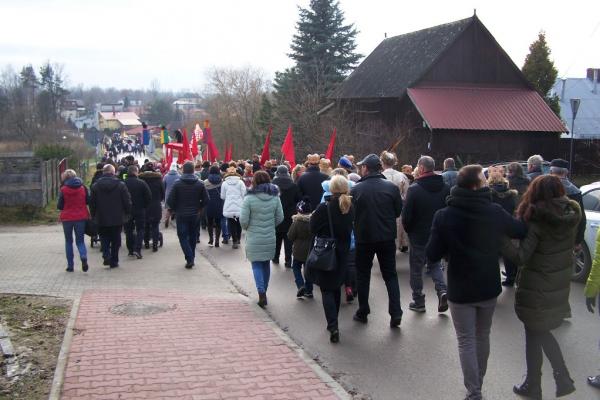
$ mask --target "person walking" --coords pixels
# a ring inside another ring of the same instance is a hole
[[[273,264],[279,264],[280,254],[283,242],[284,252],[284,264],[286,268],[292,268],[292,241],[288,239],[287,234],[292,222],[292,217],[295,213],[297,204],[301,199],[298,187],[292,180],[288,168],[284,165],[280,165],[277,169],[272,183],[278,186],[284,214],[284,221],[276,227],[276,248],[273,260]]]
[[[304,297],[309,298],[313,298],[313,285],[308,277],[305,267],[303,276],[303,269],[311,246],[311,242],[313,237],[310,230],[310,218],[312,210],[308,197],[306,197],[297,204],[297,213],[292,218],[292,223],[287,233],[287,237],[293,244],[293,257],[292,268],[297,288],[296,298],[300,298]]]
[[[370,279],[374,256],[377,255],[382,276],[386,285],[388,296],[388,311],[390,315],[390,325],[393,329],[401,324],[402,312],[400,302],[400,292],[396,267],[396,246],[395,241],[397,234],[396,219],[401,216],[402,206],[402,199],[398,187],[386,180],[385,176],[381,174],[381,162],[378,156],[374,154],[370,154],[357,164],[363,177],[351,192],[355,209],[355,228],[357,284],[359,307],[353,318],[356,322],[367,323],[370,311],[369,302]]]
[[[328,179],[330,177],[320,171],[319,166],[320,158],[318,154],[312,154],[307,156],[307,167],[298,180],[298,186],[301,197],[308,196],[313,207],[321,202],[321,198],[323,194],[322,182]]]
[[[569,199],[559,178],[551,175],[546,175],[533,180],[518,209],[517,214],[528,226],[527,236],[522,240],[518,248],[509,242],[505,242],[504,253],[522,267],[519,275],[515,298],[515,310],[518,318],[524,323],[525,331],[527,375],[523,383],[512,388],[516,394],[535,399],[542,399],[541,376],[543,353],[548,358],[551,364],[556,385],[556,397],[561,397],[576,391],[570,376],[559,345],[551,332],[562,324],[563,320],[571,315],[569,302],[572,268],[572,254],[582,210],[577,202]]]
[[[405,201],[410,182],[405,174],[394,169],[397,164],[397,158],[395,153],[384,151],[381,155],[381,159],[383,166],[383,174],[386,178],[388,180],[397,186],[400,192],[403,202]],[[409,243],[407,235],[402,224],[401,218],[397,218],[397,229],[398,249],[402,252],[407,252]]]
[[[227,218],[227,227],[232,240],[232,248],[236,250],[239,246],[241,238],[241,230],[240,219],[242,206],[247,190],[245,185],[240,175],[237,173],[235,168],[231,167],[224,176],[224,182],[222,183],[220,197],[224,200],[223,211],[224,218]]]
[[[165,188],[165,198],[169,198],[170,192],[174,184],[180,177],[180,175],[177,168],[177,164],[176,163],[172,163],[169,169],[169,172],[164,176],[163,181]]]
[[[207,228],[209,235],[209,247],[220,248],[221,225],[221,221],[223,217],[223,201],[220,196],[221,192],[221,188],[223,180],[220,173],[219,167],[215,166],[211,166],[207,178],[204,182],[205,187],[208,193],[209,199],[207,206],[204,212],[207,222]]]
[[[199,231],[198,227],[200,222],[199,219],[201,211],[206,205],[208,201],[208,196],[204,185],[194,174],[194,163],[190,161],[186,161],[183,166],[183,173],[180,178],[174,183],[171,191],[167,199],[168,214],[175,214],[177,229],[177,235],[186,261],[185,268],[190,270],[195,264],[195,252]]]
[[[124,222],[128,221],[132,208],[132,203],[130,194],[124,182],[115,176],[115,169],[113,165],[108,164],[103,167],[103,174],[91,188],[90,204],[89,202],[91,216],[97,225],[100,238],[103,256],[103,265],[109,266],[116,269],[119,265],[119,250],[121,246],[121,234]]]
[[[310,218],[310,229],[312,234],[317,237],[333,237],[335,241],[336,267],[331,271],[308,270],[308,274],[312,282],[320,287],[323,307],[327,323],[327,329],[330,333],[330,342],[335,343],[339,342],[338,316],[341,302],[341,287],[346,278],[347,262],[346,258],[349,252],[353,227],[354,211],[352,204],[352,199],[349,195],[349,188],[348,181],[342,174],[331,177],[329,188],[331,195],[327,197],[325,203],[320,203]]]
[[[128,166],[127,176],[125,183],[130,194],[132,203],[132,212],[129,220],[125,223],[126,245],[129,252],[129,256],[134,256],[138,259],[142,259],[141,251],[144,235],[146,220],[146,212],[150,205],[152,200],[152,194],[148,185],[146,182],[138,178],[139,168],[135,165]]]
[[[279,190],[277,186],[270,183],[270,175],[264,171],[257,171],[254,175],[252,187],[243,201],[239,221],[242,228],[247,231],[245,249],[247,258],[251,263],[255,282],[259,298],[258,305],[263,308],[268,304],[267,296],[270,274],[270,263],[275,254],[276,228],[284,219],[283,209],[279,197]],[[245,188],[244,183],[240,180],[241,185]]]
[[[456,185],[456,181],[458,174],[455,164],[455,160],[452,158],[446,158],[443,163],[443,168],[442,177],[445,184],[450,188],[454,187]]]
[[[83,272],[87,272],[89,267],[85,242],[85,232],[86,222],[90,216],[87,206],[90,200],[90,194],[80,178],[78,178],[75,171],[71,169],[67,169],[61,174],[62,185],[60,189],[57,203],[57,207],[60,212],[60,220],[62,223],[65,240],[65,250],[67,261],[66,272],[74,272],[74,266],[73,239],[73,233],[75,236],[75,241],[80,257]]]
[[[590,313],[594,314],[596,306],[599,306],[598,310],[600,315],[600,303],[596,304],[600,293],[600,231],[597,232],[596,239],[596,249],[593,260],[591,270],[584,289],[584,293],[586,300],[586,307]],[[588,376],[587,381],[590,386],[600,389],[600,375],[593,376]]]
[[[523,168],[521,164],[517,162],[513,162],[508,165],[507,170],[508,188],[518,191],[518,202],[526,191],[528,187],[530,182],[529,178],[525,174]]]
[[[481,165],[469,165],[462,168],[459,172],[456,186],[452,188],[445,208],[438,210],[434,216],[430,237],[426,247],[426,255],[431,262],[439,262],[443,257],[447,257],[448,295],[449,305],[458,342],[459,355],[465,386],[468,392],[466,400],[482,400],[482,384],[486,373],[490,347],[490,331],[497,298],[501,292],[499,264],[499,256],[501,249],[501,239],[505,236],[512,238],[521,238],[525,236],[526,228],[524,224],[511,216],[498,205],[491,202],[490,188],[486,187]]]
[[[150,162],[146,164],[146,170],[139,175],[139,178],[147,184],[150,190],[152,199],[146,213],[146,227],[144,237],[145,247],[149,249],[150,239],[152,239],[152,251],[157,253],[160,240],[160,231],[159,227],[162,216],[162,203],[165,199],[165,187],[160,172],[154,170],[154,165]]]
[[[409,309],[416,312],[426,312],[425,295],[423,291],[423,272],[425,265],[427,265],[438,296],[438,312],[444,312],[448,310],[447,295],[447,288],[440,262],[435,262],[427,260],[425,247],[429,238],[433,219],[435,213],[446,206],[446,199],[450,192],[450,188],[444,182],[443,177],[434,173],[435,165],[433,158],[427,156],[423,156],[418,160],[417,167],[420,173],[408,190],[402,216],[402,223],[409,237],[410,245],[409,263],[410,267],[410,283],[413,301],[409,305]]]

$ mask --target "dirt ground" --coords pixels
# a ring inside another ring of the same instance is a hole
[[[11,378],[7,378],[7,360],[2,359],[2,366],[0,378],[0,400],[12,400],[25,399],[30,400],[47,399],[50,392],[56,364],[62,342],[72,303],[68,300],[50,297],[0,294],[0,317],[2,325],[9,332],[18,364],[17,375]]]

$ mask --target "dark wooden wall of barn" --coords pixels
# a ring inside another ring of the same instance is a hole
[[[465,31],[447,50],[444,54],[425,75],[418,84],[437,83],[495,84],[506,84],[527,87],[527,83],[523,79],[517,68],[508,56],[501,48],[489,32],[480,22],[476,21],[468,27]]]

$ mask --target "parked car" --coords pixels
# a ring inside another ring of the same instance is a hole
[[[600,223],[600,182],[595,182],[591,184],[580,187],[583,197],[583,203],[587,222],[582,249],[578,252],[574,252],[574,260],[572,280],[578,282],[586,282],[591,269],[593,257],[596,251],[596,237]]]
[[[488,177],[488,169],[491,167],[502,167],[506,173],[508,165],[513,162],[517,162],[521,164],[525,173],[527,174],[527,161],[503,161],[501,162],[486,163],[482,165],[484,166],[483,171],[486,177]],[[542,169],[543,174],[548,174],[550,170],[550,162],[543,160]]]

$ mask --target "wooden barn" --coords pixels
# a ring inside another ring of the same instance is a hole
[[[531,154],[538,153],[549,159],[559,152],[559,135],[566,130],[560,119],[555,115],[475,14],[470,18],[386,39],[364,60],[330,97],[332,102],[320,112],[323,116],[334,114],[353,141],[348,143],[357,153],[378,152],[395,143],[401,160],[412,163],[420,154],[430,154],[438,160],[448,156],[459,157],[462,162],[489,162],[500,160],[524,159]]]

